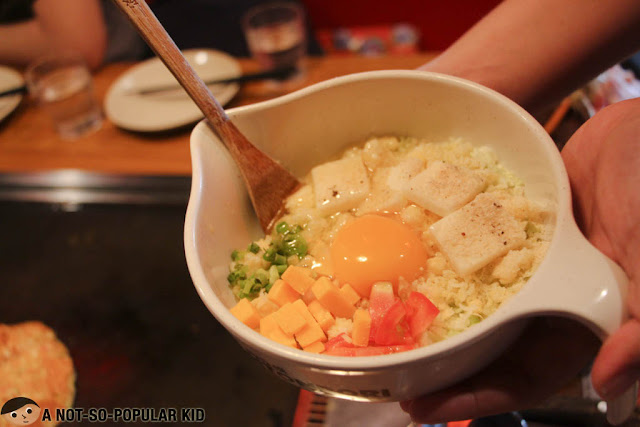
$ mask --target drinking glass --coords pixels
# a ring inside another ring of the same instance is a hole
[[[29,91],[52,118],[55,127],[60,136],[66,139],[74,139],[87,134],[101,127],[103,120],[102,110],[95,96],[91,74],[86,64],[82,58],[72,53],[63,53],[42,58],[30,65],[26,71],[25,77]]]
[[[300,77],[304,70],[304,62],[307,52],[307,44],[305,26],[304,11],[301,5],[294,3],[278,2],[257,6],[251,9],[245,14],[242,24],[249,49],[263,70],[296,67],[298,71],[294,76]]]

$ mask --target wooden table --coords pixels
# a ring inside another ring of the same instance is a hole
[[[132,175],[191,175],[191,166],[189,148],[189,137],[193,124],[180,129],[157,133],[135,133],[118,128],[107,120],[99,131],[76,140],[63,140],[55,132],[45,112],[35,106],[32,100],[26,97],[14,113],[0,124],[0,172],[39,172],[63,169],[76,169],[95,172]],[[306,78],[300,87],[305,86],[338,76],[356,72],[387,69],[413,69],[433,58],[436,53],[424,53],[408,56],[361,57],[343,56],[333,56],[309,58]],[[115,63],[107,66],[95,74],[95,85],[98,96],[102,101],[111,84],[135,63]],[[244,85],[237,95],[225,108],[230,108],[265,100],[285,93],[265,93],[260,83],[249,83]],[[251,60],[241,58],[240,62],[244,72],[256,71],[257,65]]]

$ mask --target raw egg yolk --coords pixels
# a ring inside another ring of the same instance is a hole
[[[391,281],[397,289],[398,278],[402,277],[409,281],[413,280],[425,270],[428,257],[428,252],[418,236],[409,227],[398,221],[388,217],[370,214],[358,218],[341,228],[336,235],[330,249],[335,278],[341,283],[349,283],[362,297],[369,297],[371,287],[377,281]]]

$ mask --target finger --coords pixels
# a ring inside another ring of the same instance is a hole
[[[590,361],[598,346],[598,342],[592,333],[577,323],[565,319],[556,318],[552,319],[535,319],[511,348],[502,356],[479,374],[453,387],[403,403],[401,407],[408,412],[414,421],[425,423],[435,423],[474,418],[521,409],[540,400],[567,383]],[[571,346],[565,345],[569,336],[573,342]]]
[[[608,400],[619,396],[635,382],[640,379],[640,320],[632,319],[625,323],[612,335],[605,341],[594,363],[591,374],[594,387],[601,397]]]
[[[422,397],[410,402],[408,412],[414,422],[434,424],[476,418],[497,413],[510,411],[515,405],[516,397],[508,388],[492,387],[484,383],[477,384],[473,381],[464,385],[454,387],[430,396]]]

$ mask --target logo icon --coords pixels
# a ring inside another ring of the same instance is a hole
[[[41,409],[37,403],[31,399],[24,397],[16,397],[11,399],[5,403],[0,411],[0,415],[11,424],[19,426],[29,425],[39,420]]]

